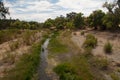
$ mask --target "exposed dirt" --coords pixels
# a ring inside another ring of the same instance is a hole
[[[108,59],[110,61],[110,65],[112,66],[110,66],[113,70],[118,71],[119,68],[120,70],[120,66],[118,66],[120,63],[120,33],[116,33],[108,32],[104,31],[106,32],[97,31],[89,30],[83,30],[85,33],[85,35],[81,35],[81,31],[74,32],[72,35],[72,41],[78,45],[78,47],[80,47],[83,51],[82,46],[85,40],[85,36],[88,34],[92,34],[97,38],[98,42],[97,47],[92,50],[92,54],[95,56],[104,58],[104,57]],[[106,42],[107,42],[109,41],[113,46],[113,50],[111,54],[106,54],[104,51],[104,46]],[[106,74],[103,75],[105,76],[107,80],[111,80],[110,76]]]
[[[72,39],[81,49],[82,47],[82,46],[85,40],[85,36],[88,34],[92,34],[98,39],[98,43],[96,48],[94,49],[93,50],[93,55],[98,56],[107,57],[115,62],[120,63],[120,34],[116,33],[105,32],[93,31],[88,31],[87,33],[87,30],[85,34],[83,37],[80,33],[80,31],[75,33],[77,34],[76,35],[72,34]],[[103,49],[104,45],[108,40],[113,46],[113,53],[112,51],[111,55],[106,54]]]

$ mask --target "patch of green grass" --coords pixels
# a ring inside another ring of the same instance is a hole
[[[53,55],[63,53],[68,52],[68,50],[67,46],[61,43],[59,39],[58,41],[58,38],[52,38],[49,43],[48,47],[51,54]]]
[[[88,34],[86,37],[86,39],[83,45],[85,48],[89,47],[94,48],[97,44],[97,38],[94,38],[96,37],[91,34]]]
[[[5,76],[3,80],[32,80],[30,79],[34,76],[33,75],[36,71],[39,64],[40,59],[40,55],[41,43],[40,43],[33,45],[30,52],[31,53],[25,54],[19,58],[21,59],[16,63],[15,68],[14,68],[8,72],[8,75],[6,77]]]
[[[108,43],[105,43],[104,47],[104,51],[107,53],[112,53],[112,44],[110,42],[106,42]]]

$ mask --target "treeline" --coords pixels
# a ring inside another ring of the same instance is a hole
[[[6,19],[1,19],[0,22],[0,29],[32,29],[32,30],[41,28],[42,27],[42,23],[40,23],[32,21],[31,22],[21,21],[17,19],[18,20]]]
[[[61,16],[54,18],[56,19],[50,19],[52,18],[47,19],[44,23],[33,22],[29,22],[17,20],[13,20],[9,19],[11,20],[1,19],[0,22],[0,29],[12,28],[23,29],[37,29],[41,28],[58,29],[83,29],[87,27],[90,27],[95,29],[106,30],[118,30],[120,27],[120,0],[114,0],[114,2],[112,3],[105,2],[103,5],[103,7],[107,9],[109,11],[106,13],[101,10],[96,10],[91,13],[88,17],[83,16],[83,13],[80,12],[80,13],[73,12],[66,14],[66,17],[61,15]]]
[[[44,28],[50,28],[54,27],[58,29],[63,29],[67,28],[72,29],[82,29],[87,27],[91,27],[95,29],[106,30],[116,30],[120,28],[120,0],[116,0],[112,3],[105,2],[103,5],[103,7],[107,9],[109,11],[106,13],[101,10],[96,10],[91,13],[88,17],[84,17],[82,13],[77,13],[73,12],[66,14],[66,17],[62,16],[58,17],[54,19],[47,19],[44,24],[44,26],[43,24]]]

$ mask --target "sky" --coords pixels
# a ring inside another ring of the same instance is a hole
[[[81,12],[85,15],[83,16],[88,16],[93,11],[98,9],[102,9],[103,11],[107,11],[106,9],[102,7],[103,3],[107,2],[106,1],[110,2],[113,0],[3,0],[5,4],[6,7],[9,7],[10,16],[8,16],[8,18],[11,17],[13,19],[18,19],[22,20],[31,21],[43,22],[47,19],[50,18],[54,19],[56,17],[61,15],[65,16],[68,13],[73,12],[77,12],[77,13]]]

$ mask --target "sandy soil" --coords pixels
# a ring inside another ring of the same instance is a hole
[[[97,31],[87,30],[83,30],[85,33],[85,35],[81,35],[81,31],[73,32],[72,36],[72,40],[76,45],[82,49],[83,52],[82,46],[84,42],[86,37],[84,37],[88,34],[92,34],[97,38],[98,42],[97,47],[92,50],[92,54],[97,57],[101,57],[104,58],[104,57],[108,59],[110,61],[111,69],[115,70],[113,71],[118,71],[120,68],[120,33],[116,33],[106,32],[107,31],[103,32]],[[110,54],[106,54],[104,51],[104,44],[109,41],[113,46],[113,52]],[[110,75],[103,73],[102,72],[103,76],[107,79],[105,80],[112,80],[112,77],[111,79]],[[120,76],[120,73],[116,72],[119,76]]]
[[[96,48],[92,50],[94,51],[92,52],[94,56],[98,56],[105,57],[109,58],[110,60],[116,62],[116,63],[120,63],[120,34],[115,33],[105,32],[91,31],[85,31],[85,35],[83,37],[80,33],[80,31],[76,32],[76,35],[72,34],[72,38],[73,42],[75,42],[81,49],[82,47],[82,46],[85,40],[85,36],[88,34],[92,34],[98,39],[98,43]],[[106,54],[103,49],[104,48],[104,44],[108,41],[113,45],[113,51],[111,55]]]

